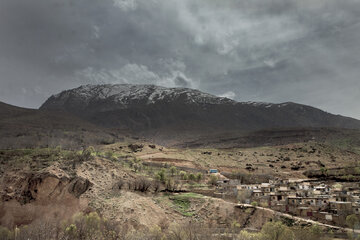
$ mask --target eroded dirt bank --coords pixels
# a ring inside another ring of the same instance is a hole
[[[79,197],[91,187],[92,183],[87,179],[80,177],[70,177],[63,171],[54,167],[41,172],[18,172],[10,171],[3,176],[0,181],[2,191],[0,192],[1,196],[0,209],[0,225],[11,227],[28,224],[37,219],[42,218],[50,218],[65,219],[80,211],[86,210],[87,206],[87,202]]]

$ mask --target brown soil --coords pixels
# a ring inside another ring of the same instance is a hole
[[[200,164],[197,164],[191,161],[187,160],[180,159],[164,158],[151,158],[147,159],[144,159],[145,162],[157,162],[164,163],[176,166],[182,167],[195,168],[200,168],[201,170],[201,166],[198,165]]]
[[[0,185],[2,186],[0,208],[0,225],[4,225],[10,227],[29,223],[40,218],[51,218],[66,219],[76,213],[85,209],[87,205],[86,201],[77,198],[90,187],[91,183],[86,179],[78,177],[71,178],[61,170],[55,167],[52,167],[40,173],[16,172],[10,171],[3,176],[0,180]]]
[[[126,183],[133,181],[145,172],[136,173],[126,165],[126,161],[113,161],[100,157],[80,163],[73,170],[67,162],[47,161],[48,166],[37,170],[28,166],[19,167],[11,163],[11,157],[7,158],[5,154],[0,161],[0,225],[10,226],[27,224],[37,219],[52,218],[66,219],[78,212],[96,211],[105,217],[135,229],[144,228],[151,228],[155,225],[167,226],[173,223],[181,223],[189,221],[201,221],[213,226],[220,226],[231,225],[234,221],[246,227],[259,229],[266,221],[272,217],[261,211],[248,212],[236,209],[234,204],[217,198],[207,197],[190,199],[191,203],[190,208],[191,216],[186,216],[175,207],[170,197],[164,194],[145,193],[133,192],[126,187]],[[315,142],[283,145],[274,147],[222,149],[169,149],[160,146],[150,147],[143,142],[144,148],[138,152],[133,152],[127,147],[127,143],[108,145],[103,148],[103,152],[111,150],[122,159],[138,158],[145,162],[166,164],[200,170],[216,168],[223,172],[239,172],[288,178],[304,178],[303,172],[310,169],[319,169],[323,164],[327,169],[342,165],[356,164],[360,159],[358,154]],[[125,186],[121,190],[116,187],[119,182],[124,182]],[[32,159],[31,164],[42,162]]]

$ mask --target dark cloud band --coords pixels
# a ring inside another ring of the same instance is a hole
[[[236,0],[101,0],[1,0],[0,5],[0,100],[23,106],[37,107],[51,94],[86,83],[108,82],[113,83],[152,83],[167,86],[192,87],[215,94],[227,96],[242,101],[262,101],[279,102],[294,101],[316,106],[332,112],[360,118],[360,110],[357,105],[360,91],[359,71],[360,4],[358,0],[339,1],[335,0],[275,0],[271,1],[255,0],[240,1]]]

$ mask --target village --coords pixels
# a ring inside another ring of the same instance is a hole
[[[295,216],[337,226],[345,226],[346,217],[353,214],[360,215],[360,184],[357,182],[332,182],[304,179],[289,179],[283,180],[281,179],[269,180],[269,182],[258,184],[242,184],[237,181],[223,179],[218,181],[217,193],[223,196],[228,196],[232,195],[236,197],[239,204],[250,205],[254,207],[258,207],[268,208],[274,211],[285,213]]]

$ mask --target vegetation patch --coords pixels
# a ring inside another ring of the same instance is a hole
[[[183,215],[186,216],[190,217],[194,215],[194,211],[191,210],[191,200],[194,199],[201,199],[205,196],[199,194],[193,193],[184,193],[182,194],[174,195],[168,198],[172,201],[172,202],[174,209]]]
[[[304,175],[310,178],[326,179],[329,180],[344,181],[355,182],[360,180],[360,167],[358,166],[353,166],[351,167],[343,167],[330,169],[322,168],[319,170],[309,170],[305,172],[304,171]]]

